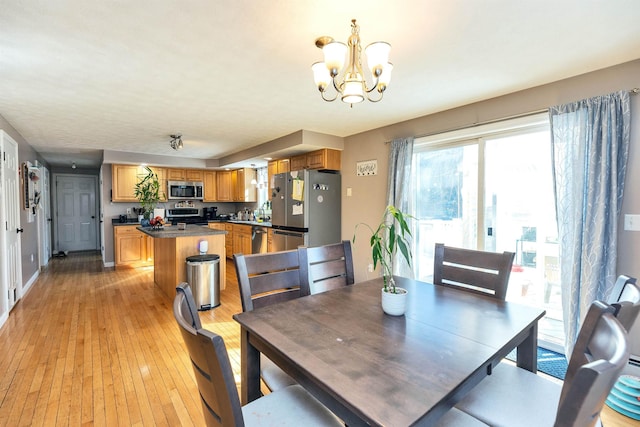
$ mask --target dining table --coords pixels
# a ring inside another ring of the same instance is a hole
[[[545,310],[416,280],[395,276],[395,283],[408,291],[407,312],[401,316],[386,315],[381,308],[382,277],[234,315],[241,328],[241,401],[245,404],[260,397],[260,353],[264,354],[350,426],[364,425],[395,426],[432,425],[497,366],[516,347],[517,365],[532,372],[537,372],[537,323],[545,315]]]

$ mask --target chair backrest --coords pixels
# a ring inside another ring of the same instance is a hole
[[[636,283],[636,279],[625,275],[620,275],[615,283],[609,298],[609,303],[616,307],[616,316],[620,322],[625,328],[629,335],[630,353],[631,351],[630,363],[637,365],[640,361],[640,322],[636,321],[640,313],[640,286]]]
[[[514,257],[514,253],[510,252],[497,253],[450,247],[438,242],[435,246],[434,263],[434,284],[454,287],[484,295],[488,295],[501,300],[505,300],[508,283]]]
[[[222,337],[202,328],[193,328],[189,306],[195,306],[188,284],[184,283],[178,286],[173,308],[175,318],[179,326],[188,351],[196,379],[207,426],[244,426],[242,411],[234,378],[227,351]]]
[[[614,316],[615,308],[599,301],[595,301],[590,307],[579,332],[569,363],[558,406],[555,426],[593,426],[597,422],[599,414],[610,391],[627,362],[629,355],[629,350],[627,334],[624,328]]]
[[[298,254],[297,250],[247,255],[235,254],[234,259],[243,311],[248,311],[268,305],[301,297],[309,294],[308,287],[301,286],[301,281]]]
[[[178,294],[182,293],[186,296],[180,300],[182,305],[181,311],[185,320],[191,325],[191,327],[197,330],[202,328],[201,322],[199,317],[197,308],[192,293],[190,286],[187,282],[183,282],[178,285],[176,290]]]
[[[332,244],[316,247],[298,247],[300,263],[301,279],[304,287],[308,288],[311,294],[314,294],[345,286],[355,284],[351,242],[348,240],[344,240],[340,243]]]

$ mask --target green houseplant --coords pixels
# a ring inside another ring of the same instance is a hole
[[[141,178],[135,186],[134,195],[139,201],[143,211],[143,218],[148,220],[161,197],[160,186],[159,180],[157,175],[148,165],[145,169],[147,173],[144,177]]]
[[[404,314],[404,308],[389,312],[385,307],[385,300],[389,294],[394,295],[402,295],[403,302],[406,298],[406,290],[395,286],[393,275],[393,256],[399,251],[409,266],[411,266],[412,254],[409,240],[412,235],[409,227],[407,221],[411,216],[403,213],[393,205],[388,205],[385,210],[381,221],[375,229],[367,224],[363,223],[356,225],[356,230],[361,225],[366,227],[370,230],[371,234],[369,241],[372,253],[373,265],[374,269],[380,264],[382,269],[383,283],[382,294],[384,311],[390,314]],[[355,233],[352,241],[355,245]]]

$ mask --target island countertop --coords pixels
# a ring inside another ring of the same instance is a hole
[[[187,224],[185,229],[181,230],[176,226],[167,226],[159,230],[154,230],[150,227],[135,227],[141,232],[151,237],[153,242],[154,282],[169,298],[174,299],[177,285],[188,280],[186,264],[186,258],[193,255],[198,255],[200,244],[205,240],[208,244],[208,254],[215,254],[220,256],[219,269],[219,276],[220,290],[224,290],[226,286],[226,273],[225,240],[226,231],[193,224]]]
[[[227,233],[226,231],[209,228],[207,226],[203,226],[192,224],[187,224],[185,229],[183,230],[178,229],[178,226],[167,226],[159,230],[156,230],[151,227],[137,227],[138,230],[154,238],[174,238],[185,237],[208,236]]]

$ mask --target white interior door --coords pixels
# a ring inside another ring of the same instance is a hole
[[[38,223],[39,253],[39,267],[45,267],[47,265],[52,253],[51,248],[51,216],[50,197],[49,176],[49,172],[47,168],[41,165],[40,170],[40,179],[38,182],[38,189],[41,195],[37,213]]]
[[[96,176],[70,175],[57,175],[56,180],[56,217],[58,251],[71,251],[94,250],[98,249],[97,240],[96,195]]]
[[[20,223],[20,206],[21,196],[19,188],[18,144],[3,131],[0,131],[0,140],[2,151],[1,181],[3,205],[2,211],[3,233],[0,247],[2,251],[0,272],[2,281],[2,288],[3,314],[7,313],[17,301],[22,280],[21,265],[21,241],[20,234],[22,230]]]

